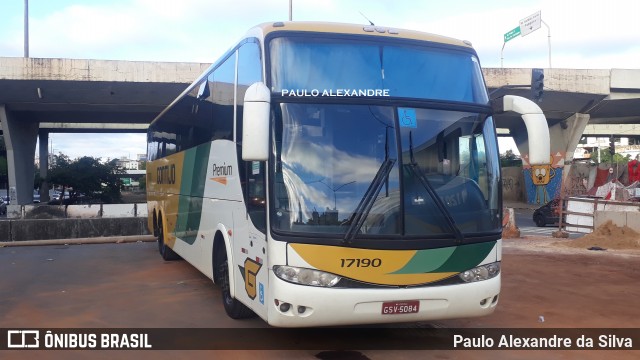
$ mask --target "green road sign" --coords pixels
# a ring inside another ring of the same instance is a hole
[[[521,35],[521,31],[520,26],[519,26],[504,34],[504,41],[505,43],[511,40],[516,37]]]

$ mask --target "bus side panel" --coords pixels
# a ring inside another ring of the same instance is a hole
[[[233,249],[234,253],[235,297],[250,308],[267,322],[268,316],[267,310],[268,280],[267,242],[265,234],[256,228],[247,214],[245,204],[239,204],[233,207],[234,215]]]
[[[220,140],[210,143],[210,150],[208,154],[208,159],[203,196],[206,198],[220,199],[239,202],[243,202],[243,197],[239,174],[236,144],[231,141],[225,140]]]
[[[172,248],[175,242],[175,226],[177,222],[178,206],[178,200],[181,187],[184,152],[182,152],[150,162],[147,166],[147,191],[149,203],[148,210],[152,218],[154,210],[158,215],[162,214],[162,218],[157,219],[164,222],[165,236],[165,243]]]
[[[234,274],[235,297],[250,308],[257,314],[266,320],[267,314],[265,299],[267,284],[266,240],[265,235],[254,227],[248,215],[244,201],[237,157],[237,145],[231,141],[221,140],[212,143],[210,152],[204,196],[207,204],[211,204],[210,216],[203,217],[200,224],[201,230],[205,228],[214,228],[220,223],[226,228],[231,230],[230,241],[233,254],[229,255]],[[207,247],[203,249],[203,264],[211,264],[211,245],[207,242]],[[203,234],[204,238],[213,240],[213,235]],[[229,218],[233,213],[233,219]]]
[[[204,197],[210,155],[211,143],[205,143],[198,146],[152,162],[148,166],[148,172],[152,180],[148,185],[148,192],[152,197],[155,211],[159,214],[161,213],[165,232],[165,243],[186,260],[200,270],[210,272],[211,265],[204,266],[202,250],[203,248],[202,241],[196,241],[202,238],[200,229],[203,213],[203,207],[206,201]]]

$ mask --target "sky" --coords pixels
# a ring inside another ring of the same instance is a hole
[[[640,68],[640,28],[637,17],[640,12],[640,1],[634,0],[529,0],[407,0],[385,1],[357,0],[293,0],[293,21],[325,21],[367,24],[365,16],[377,25],[428,32],[471,41],[477,51],[482,67],[500,67],[504,34],[518,26],[520,20],[538,11],[547,25],[528,35],[509,41],[504,48],[504,67],[549,68],[549,33],[551,42],[551,67],[582,69]],[[260,23],[287,20],[290,0],[29,0],[29,53],[31,57],[212,63],[240,38],[252,26]],[[73,158],[84,156],[107,158],[133,157],[146,151],[145,134],[83,134],[79,140],[77,134],[52,134],[49,146]],[[0,57],[22,57],[24,49],[24,0],[0,0]]]

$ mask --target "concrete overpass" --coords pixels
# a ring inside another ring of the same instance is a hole
[[[40,158],[46,162],[48,158],[47,148],[49,132],[144,132],[153,118],[207,68],[210,64],[116,61],[68,59],[0,58],[0,117],[8,155],[10,194],[14,200],[14,204],[31,204],[33,173],[36,139],[40,136]],[[41,165],[41,176],[46,176],[47,163]],[[48,196],[47,190],[41,196]]]
[[[31,185],[36,139],[40,135],[40,144],[48,144],[48,132],[144,132],[150,121],[190,83],[207,68],[209,64],[62,59],[0,58],[0,117],[7,147],[11,192],[16,204],[31,204]],[[572,158],[574,150],[587,125],[594,126],[617,124],[640,124],[640,70],[601,70],[545,69],[545,94],[540,104],[549,122],[553,159],[549,161],[560,174]],[[530,98],[530,90],[526,88],[499,88],[505,85],[530,85],[532,69],[483,69],[485,78],[493,99],[510,93]],[[524,123],[517,114],[504,113],[495,115],[498,128],[508,129],[508,135],[513,136],[525,162],[528,151],[528,140]],[[47,149],[44,145],[40,150],[40,159],[47,159]]]

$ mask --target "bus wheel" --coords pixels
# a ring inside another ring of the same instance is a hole
[[[253,311],[230,295],[230,284],[228,266],[228,262],[225,252],[224,258],[217,262],[218,265],[217,270],[217,280],[219,278],[224,308],[228,316],[234,319],[241,319],[253,317],[255,315]]]
[[[165,261],[171,261],[180,259],[179,255],[175,253],[172,249],[165,244],[164,239],[164,232],[162,220],[161,219],[158,223],[157,235],[158,234],[157,240],[159,252],[162,257]]]

